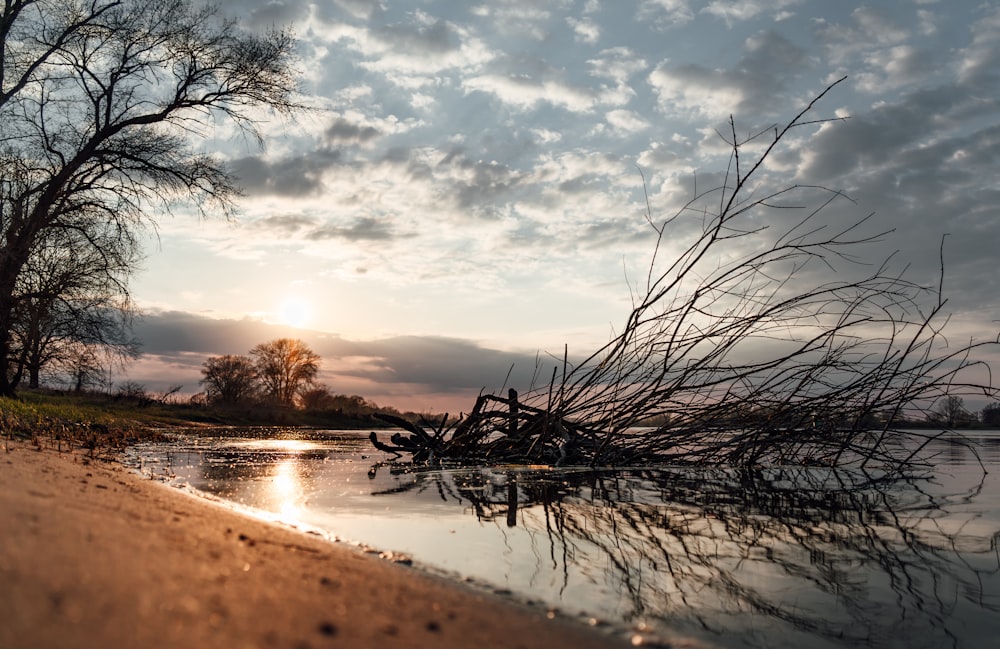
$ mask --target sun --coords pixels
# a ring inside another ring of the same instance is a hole
[[[282,303],[278,312],[281,323],[298,328],[305,326],[308,322],[311,315],[311,311],[309,303],[301,297],[288,297]]]

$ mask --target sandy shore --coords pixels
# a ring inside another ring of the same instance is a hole
[[[88,460],[84,454],[39,450],[27,442],[10,442],[6,451],[0,444],[0,645],[3,649],[73,647],[295,648],[348,647],[460,647],[587,648],[627,646],[626,638],[612,635],[495,597],[287,528],[253,519],[139,476],[112,462]]]

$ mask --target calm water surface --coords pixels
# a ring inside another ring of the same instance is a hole
[[[672,467],[606,470],[508,467],[419,470],[387,462],[388,456],[373,449],[365,433],[344,431],[287,431],[279,434],[229,431],[134,448],[133,459],[142,470],[294,524],[320,528],[336,538],[411,557],[417,564],[555,608],[612,624],[650,642],[676,631],[722,647],[976,648],[1000,646],[1000,431],[976,431],[972,437],[985,469],[967,448],[944,438],[935,444],[935,467],[928,475],[904,481],[885,481],[879,474],[800,467],[754,470],[709,470]]]

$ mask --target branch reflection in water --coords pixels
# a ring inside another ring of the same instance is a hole
[[[566,596],[577,573],[622,593],[615,616],[625,623],[651,623],[707,636],[726,646],[975,647],[1000,633],[999,521],[978,520],[977,514],[961,515],[982,488],[982,479],[955,493],[944,494],[926,478],[884,479],[876,473],[801,467],[751,470],[649,469],[609,472],[587,470],[558,472],[516,469],[469,472],[407,471],[411,481],[381,495],[432,488],[446,498],[468,504],[479,519],[543,534],[548,544],[546,557],[562,577],[561,595]]]
[[[1000,434],[975,440],[989,476],[963,444],[938,441],[935,470],[927,475],[892,480],[877,473],[802,466],[752,469],[655,468],[608,470],[537,467],[433,468],[373,460],[362,454],[363,436],[303,441],[295,447],[273,441],[224,440],[162,453],[180,479],[202,490],[383,549],[407,552],[419,563],[470,576],[573,613],[580,611],[626,627],[695,635],[723,647],[970,647],[989,646],[1000,634],[1000,492],[995,477],[1000,471]]]

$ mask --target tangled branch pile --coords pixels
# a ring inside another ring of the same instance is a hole
[[[897,429],[904,415],[924,411],[945,395],[996,395],[987,366],[972,357],[980,348],[999,344],[994,340],[949,348],[941,332],[946,319],[941,291],[916,284],[891,268],[892,256],[874,267],[857,261],[866,247],[883,241],[888,232],[866,233],[868,217],[839,226],[825,216],[848,198],[838,191],[815,185],[795,185],[767,191],[758,186],[764,163],[793,128],[824,122],[806,118],[816,103],[841,81],[826,88],[783,128],[767,129],[740,140],[733,119],[726,140],[732,153],[723,184],[698,194],[675,216],[657,224],[649,211],[646,218],[656,234],[656,246],[643,287],[633,295],[633,307],[621,332],[583,361],[554,368],[549,382],[519,395],[481,395],[471,412],[450,428],[444,425],[406,426],[410,435],[395,434],[392,445],[373,440],[383,450],[412,453],[414,460],[449,459],[465,462],[504,462],[615,465],[657,463],[754,465],[775,464],[874,465],[899,469],[913,463],[930,438]],[[660,255],[693,219],[700,225],[691,243],[669,262]],[[747,161],[748,150],[761,152]]]

